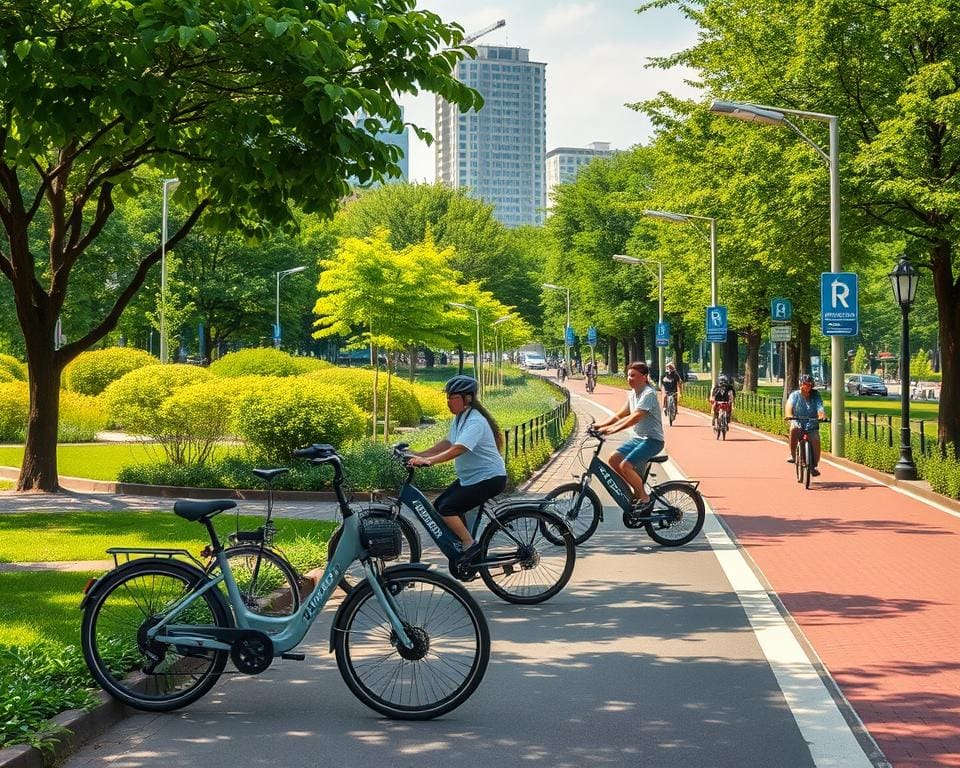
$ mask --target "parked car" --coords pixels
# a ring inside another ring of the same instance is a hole
[[[686,375],[686,380],[689,381],[697,381],[698,379],[697,375],[693,372],[692,371],[688,371]]]
[[[846,380],[845,387],[847,392],[851,394],[862,395],[871,395],[888,396],[888,389],[880,377],[875,375],[855,375]]]
[[[548,367],[546,360],[543,356],[536,354],[525,354],[523,361],[524,367],[533,370],[544,370]]]

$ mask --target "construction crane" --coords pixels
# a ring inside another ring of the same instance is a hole
[[[466,45],[470,44],[481,37],[506,25],[506,19],[501,19],[477,32],[469,34],[462,39],[462,44]]]

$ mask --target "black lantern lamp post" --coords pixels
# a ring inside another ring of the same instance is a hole
[[[901,435],[900,456],[894,468],[894,478],[904,480],[917,480],[917,471],[912,455],[909,414],[910,355],[909,340],[909,314],[919,280],[919,273],[905,256],[901,256],[897,265],[889,275],[895,298],[900,307],[902,315],[902,332],[900,356],[901,382]]]

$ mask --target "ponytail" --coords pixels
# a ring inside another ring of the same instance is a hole
[[[478,411],[486,420],[492,431],[498,451],[503,451],[503,435],[495,419],[479,401],[475,395],[469,406]]]

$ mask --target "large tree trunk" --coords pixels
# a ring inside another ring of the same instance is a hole
[[[805,373],[812,373],[811,362],[811,324],[802,320],[798,320],[797,325],[797,342],[800,372]]]
[[[28,354],[29,390],[30,401],[23,463],[17,485],[17,491],[35,491],[54,492],[59,490],[57,463],[57,442],[61,369],[56,361],[53,346],[53,331],[51,327],[48,340],[35,339],[28,343]]]
[[[737,333],[728,329],[727,339],[723,346],[722,355],[722,373],[726,374],[733,380],[738,376],[739,370],[739,354],[738,347],[739,341]]]
[[[931,253],[931,265],[935,293],[938,307],[942,382],[939,405],[939,441],[942,448],[952,443],[956,457],[960,457],[960,304],[960,284],[955,283],[951,264],[952,248],[950,242],[942,241],[935,244]]]
[[[624,363],[624,369],[625,371],[633,360],[631,356],[633,352],[631,345],[631,338],[625,336],[620,341],[623,353]]]
[[[613,374],[617,374],[619,371],[618,360],[618,343],[616,337],[612,336],[609,336],[607,342],[607,363],[608,373]]]
[[[746,346],[746,356],[744,370],[744,383],[743,390],[756,393],[758,382],[759,352],[762,339],[760,329],[750,328],[745,330],[744,335]]]
[[[464,368],[464,349],[462,345],[457,346],[458,360],[458,374],[462,375]]]
[[[417,359],[417,347],[411,344],[408,349],[409,359],[409,378],[410,382],[413,382],[415,378],[416,365]]]
[[[798,386],[800,373],[798,347],[796,341],[784,342],[784,379],[783,402],[785,403],[788,397]]]
[[[673,337],[673,362],[682,380],[686,380],[688,366],[684,363],[685,345],[685,334],[683,328],[679,325],[674,328]]]
[[[426,348],[424,349],[425,363],[425,368],[434,368],[436,364],[436,359],[435,354],[432,349]]]

